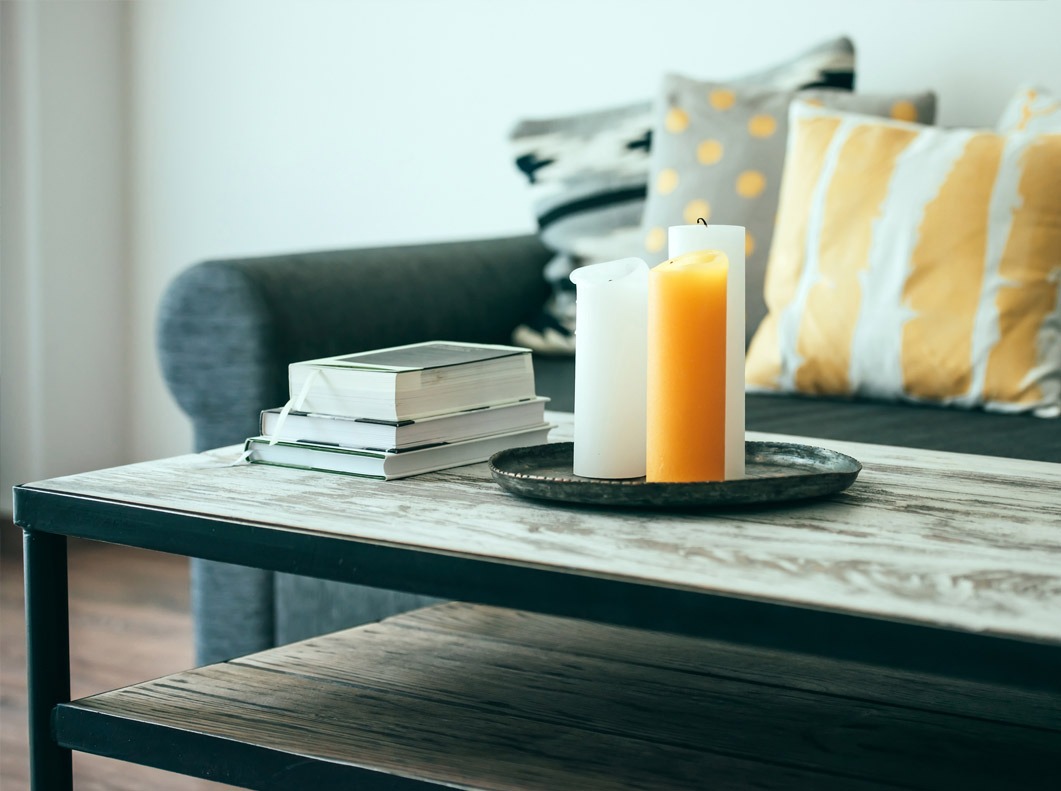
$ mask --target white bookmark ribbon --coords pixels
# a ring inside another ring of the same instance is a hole
[[[312,384],[321,372],[321,368],[314,368],[310,372],[298,394],[295,398],[288,401],[281,410],[275,427],[270,439],[269,445],[275,445],[279,440],[282,435],[282,430],[288,416],[292,410],[296,411],[300,411],[303,404],[308,395],[309,390]]]
[[[269,445],[274,445],[281,439],[283,426],[291,410],[300,411],[312,384],[321,372],[320,368],[316,368],[311,371],[296,398],[289,400],[281,410],[274,430],[270,437]],[[247,462],[254,452],[248,448],[236,459],[229,466],[236,466]]]

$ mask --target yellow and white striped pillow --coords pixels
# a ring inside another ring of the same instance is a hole
[[[797,102],[792,105],[778,220],[766,276],[765,297],[769,311],[749,349],[746,376],[749,390],[862,396],[919,401],[1055,417],[1061,414],[1061,117],[1050,131],[1001,133],[967,129],[944,129],[824,109]]]
[[[1020,89],[1003,112],[997,127],[998,132],[1007,133],[1021,131],[1035,133],[1048,132],[1057,132],[1061,126],[1061,101],[1042,89],[1032,86],[1028,86]]]

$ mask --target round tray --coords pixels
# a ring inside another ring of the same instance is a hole
[[[573,443],[554,443],[504,450],[493,455],[489,463],[492,476],[503,489],[521,496],[567,502],[611,506],[642,506],[672,508],[708,507],[773,503],[825,496],[842,491],[854,482],[863,466],[850,456],[818,447],[787,443],[747,441],[746,447],[746,478],[719,482],[667,483],[647,483],[644,478],[616,480],[580,477],[573,473]]]

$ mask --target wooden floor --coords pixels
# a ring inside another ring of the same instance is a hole
[[[192,666],[192,633],[188,594],[188,567],[186,558],[71,539],[69,554],[71,612],[72,692],[74,698],[175,672]],[[21,556],[21,531],[5,520],[0,552],[0,769],[1,791],[28,791],[24,621]],[[89,755],[74,754],[75,787],[81,791],[205,791],[231,787]]]

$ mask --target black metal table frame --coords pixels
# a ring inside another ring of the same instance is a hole
[[[1061,693],[1061,646],[695,591],[638,584],[568,572],[393,546],[113,502],[20,486],[14,489],[15,520],[24,530],[24,548],[31,787],[61,791],[72,788],[71,747],[55,739],[52,724],[58,707],[70,700],[69,611],[67,573],[67,537],[88,539],[290,573],[625,626],[728,641],[1044,691]],[[174,766],[171,742],[160,738],[136,759],[142,764],[196,775],[195,766]],[[217,749],[217,761],[248,755],[248,751],[189,740],[189,749]],[[271,770],[267,761],[261,762],[263,777]]]

